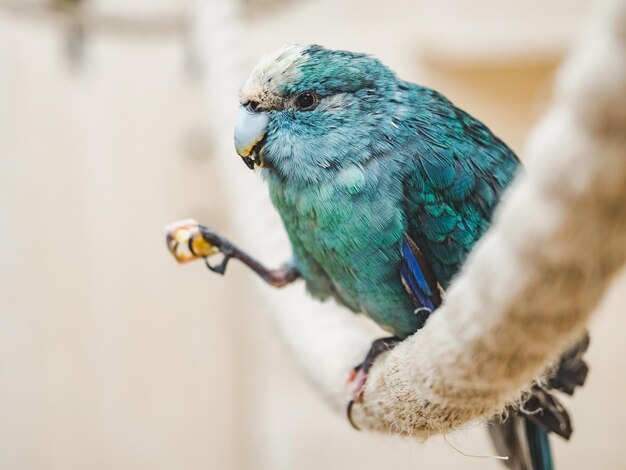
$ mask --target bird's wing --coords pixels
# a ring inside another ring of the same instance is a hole
[[[515,154],[482,123],[456,107],[443,96],[432,90],[420,88],[412,108],[416,112],[401,123],[417,134],[412,144],[411,155],[408,159],[404,186],[405,207],[408,223],[408,235],[416,244],[433,271],[439,284],[445,289],[460,268],[467,255],[490,224],[492,214],[504,189],[512,180],[519,163]]]

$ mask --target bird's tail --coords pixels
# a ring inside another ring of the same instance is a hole
[[[553,466],[551,449],[548,434],[545,430],[530,420],[525,418],[526,430],[526,436],[528,443],[533,470],[553,470]]]
[[[586,335],[582,340],[563,355],[558,365],[544,385],[535,384],[530,390],[530,394],[519,409],[508,408],[505,419],[494,418],[490,423],[489,430],[498,454],[510,457],[505,463],[511,470],[554,470],[548,435],[548,431],[568,440],[572,432],[572,426],[568,413],[556,397],[549,389],[556,390],[572,396],[577,387],[583,385],[587,376],[588,368],[582,357],[589,344],[589,339]]]
[[[504,463],[512,470],[553,470],[553,466],[551,450],[547,432],[537,424],[511,409],[510,415],[504,421],[492,421],[489,426],[489,431],[498,454],[509,457]]]

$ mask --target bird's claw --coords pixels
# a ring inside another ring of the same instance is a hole
[[[348,375],[346,383],[346,387],[351,387],[351,399],[348,404],[346,409],[347,417],[350,423],[356,430],[361,430],[355,423],[352,417],[352,411],[354,404],[362,402],[369,372],[376,358],[382,353],[391,349],[401,341],[396,336],[392,337],[379,338],[373,342],[363,362],[352,369]]]
[[[352,411],[354,404],[362,402],[365,387],[367,380],[367,369],[366,371],[363,363],[350,371],[347,379],[346,386],[352,388],[351,393],[351,398],[348,403],[346,410],[348,420],[354,429],[360,431],[360,428],[357,426],[352,417]]]
[[[209,257],[205,258],[205,263],[208,269],[213,272],[222,275],[224,275],[228,263],[232,256],[229,254],[224,253],[224,257],[220,263],[216,265],[212,265],[209,260]]]
[[[346,410],[347,417],[349,422],[354,429],[358,431],[362,430],[357,426],[352,417],[352,410],[354,403],[355,405],[355,400],[351,399],[348,403]]]

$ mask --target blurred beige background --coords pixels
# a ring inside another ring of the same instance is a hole
[[[81,47],[79,29],[63,15],[42,13],[37,2],[0,2],[0,321],[0,470],[77,469],[256,469],[310,469],[501,468],[494,460],[464,457],[437,436],[424,444],[352,431],[344,417],[332,413],[303,379],[267,317],[272,306],[257,295],[259,282],[237,266],[219,279],[199,264],[180,268],[164,247],[163,225],[192,215],[236,239],[250,239],[231,199],[261,185],[230,148],[237,89],[260,54],[288,42],[315,43],[374,53],[405,78],[436,88],[489,125],[523,157],[523,141],[549,98],[551,78],[592,6],[591,1],[393,0],[368,4],[354,0],[247,1],[223,0],[90,0],[84,7],[90,18]],[[558,468],[626,469],[626,448],[621,444],[626,420],[622,397],[626,379],[625,328],[626,278],[618,282],[593,322],[589,383],[568,403],[577,429],[570,443],[554,442]],[[477,425],[447,439],[468,454],[492,454],[485,431]],[[249,227],[258,239],[279,225]],[[269,199],[258,201],[270,211]],[[278,255],[259,253],[264,260]]]

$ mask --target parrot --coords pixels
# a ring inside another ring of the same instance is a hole
[[[181,261],[204,256],[210,269],[223,275],[230,258],[239,259],[272,286],[282,287],[302,278],[310,295],[320,300],[333,299],[353,312],[364,314],[391,335],[374,341],[363,362],[352,369],[348,380],[356,386],[346,409],[351,422],[351,407],[362,398],[368,372],[377,356],[418,331],[441,304],[448,287],[489,225],[503,193],[522,168],[516,154],[483,124],[433,89],[402,80],[378,59],[368,54],[329,49],[319,45],[287,45],[263,56],[241,88],[239,113],[235,124],[234,147],[246,166],[258,173],[268,186],[270,199],[281,217],[294,256],[280,268],[269,269],[208,227],[186,223],[181,226],[187,237],[167,236],[168,247]],[[572,394],[585,380],[588,368],[582,357],[589,343],[587,336],[565,353],[543,381],[531,384],[524,402],[489,421],[489,431],[497,451],[509,457],[505,464],[515,470],[550,470],[554,467],[548,436],[550,431],[568,440],[572,431],[570,417],[551,390]],[[224,255],[220,264],[211,264],[207,257],[219,251]]]

